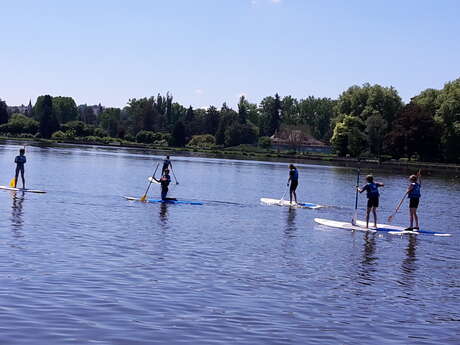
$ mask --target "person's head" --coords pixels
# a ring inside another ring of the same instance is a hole
[[[23,148],[22,147],[19,151],[20,155],[24,155],[25,153],[25,149]]]
[[[366,177],[366,181],[370,183],[374,182],[373,181],[373,175],[367,175]]]
[[[169,161],[170,157],[169,154],[168,156],[167,154],[166,159],[168,159]]]
[[[296,169],[294,165],[292,164],[290,164],[289,167],[290,170]]]
[[[410,181],[412,182],[416,182],[417,180],[417,176],[415,175],[411,175],[409,178]]]

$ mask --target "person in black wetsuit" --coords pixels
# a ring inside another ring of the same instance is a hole
[[[15,163],[17,164],[15,173],[15,177],[14,188],[16,188],[18,179],[19,173],[21,173],[21,177],[24,190],[25,188],[24,168],[24,164],[26,163],[25,149],[21,148],[19,152],[20,153],[15,159]]]
[[[292,205],[292,197],[294,196],[295,203],[297,204],[296,187],[297,189],[298,183],[298,177],[299,177],[297,168],[292,164],[290,164],[289,169],[290,169],[289,173],[289,177],[287,185],[289,186],[290,183],[290,202]]]
[[[375,182],[373,180],[373,176],[369,174],[366,178],[367,184],[357,190],[361,193],[365,191],[367,192],[368,204],[367,202],[366,224],[366,228],[368,228],[370,212],[373,211],[374,221],[374,227],[378,228],[377,227],[377,219],[376,210],[379,205],[379,195],[378,187],[383,187],[384,185],[383,183]]]
[[[418,206],[421,195],[420,188],[421,190],[421,177],[420,172],[416,175],[409,176],[410,184],[406,192],[410,201],[409,203],[410,219],[410,226],[406,230],[419,231],[419,224],[418,220],[417,211]],[[413,226],[415,219],[415,227]]]
[[[169,188],[168,188],[171,181],[171,180],[168,169],[165,169],[163,173],[161,178],[159,180],[157,179],[153,176],[153,179],[159,183],[161,184],[161,199],[164,200],[168,200],[167,195]]]

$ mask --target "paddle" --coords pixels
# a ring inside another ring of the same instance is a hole
[[[173,174],[174,178],[176,182],[176,185],[180,184],[179,183],[175,175],[174,171],[172,167],[172,164],[171,166],[171,170]]]
[[[288,186],[285,190],[283,195],[282,196],[280,200],[280,203],[283,201],[286,194],[288,190],[289,186],[288,184]]]
[[[147,194],[152,182],[153,181],[149,181],[149,183],[147,189],[145,193],[140,199],[140,201],[145,202],[146,198],[147,198]],[[155,175],[159,165],[159,163],[157,163],[157,165],[153,174],[154,177]]]
[[[354,214],[352,218],[351,224],[354,225],[356,224],[357,216],[358,197],[359,180],[360,176],[360,167],[358,167],[357,179],[356,186],[355,204],[355,209]]]
[[[16,178],[14,177],[10,180],[9,187],[10,187],[14,188],[16,183]]]
[[[389,216],[387,220],[388,220],[389,223],[391,223],[394,217],[399,210],[407,195],[407,191],[403,196],[401,200],[397,206],[393,214]]]

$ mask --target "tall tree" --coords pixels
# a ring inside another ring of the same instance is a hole
[[[186,142],[186,130],[184,125],[182,121],[178,121],[175,125],[171,135],[170,143],[172,146],[179,147],[184,147]]]
[[[53,110],[57,119],[59,123],[65,123],[70,121],[74,121],[78,119],[78,110],[75,102],[72,97],[64,97],[58,96],[60,97],[52,97],[53,105]]]
[[[8,122],[8,110],[6,102],[0,99],[0,125]]]
[[[38,117],[39,125],[39,132],[43,138],[50,138],[53,133],[59,129],[59,123],[55,116],[53,109],[53,105],[52,98],[49,94],[38,98],[36,103],[34,107],[34,114]]]

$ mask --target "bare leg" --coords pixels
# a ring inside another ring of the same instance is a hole
[[[414,209],[411,209],[413,213],[413,217],[415,220],[415,227],[418,228],[419,228],[419,225],[417,213],[417,209],[416,208],[412,208]]]
[[[290,204],[292,204],[292,200],[293,192],[294,191],[290,190]]]
[[[368,228],[369,219],[371,208],[369,207],[367,208],[366,217],[366,228]]]
[[[413,214],[413,208],[410,208],[410,228],[413,228],[414,215]]]
[[[374,227],[378,228],[377,227],[377,220],[376,207],[374,207],[372,208],[374,219]]]
[[[24,190],[25,188],[25,181],[24,174],[24,170],[21,170],[21,176],[23,187]]]
[[[297,200],[296,191],[295,190],[293,191],[295,203],[297,204]]]

